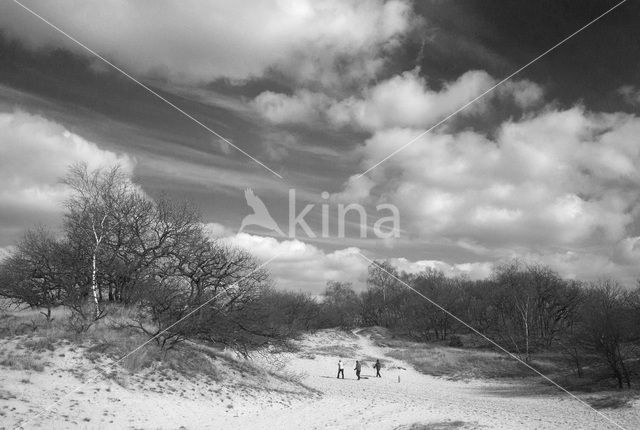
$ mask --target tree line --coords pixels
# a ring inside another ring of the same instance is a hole
[[[346,328],[358,326],[382,326],[390,329],[398,335],[424,342],[445,342],[452,346],[462,346],[461,337],[475,334],[471,327],[518,356],[525,362],[531,362],[532,354],[550,352],[559,353],[572,365],[577,375],[581,378],[586,370],[608,373],[620,387],[631,387],[631,381],[638,376],[640,360],[640,287],[629,291],[611,279],[588,283],[564,279],[548,267],[516,261],[496,267],[491,278],[475,281],[460,277],[451,278],[436,270],[429,269],[417,274],[400,273],[390,262],[381,261],[370,264],[366,290],[357,295],[348,284],[331,282],[324,294],[326,303],[330,303],[329,325],[338,325]],[[481,345],[483,341],[476,336],[475,345]]]
[[[390,263],[381,260],[369,266],[366,290],[357,293],[348,282],[331,282],[320,296],[276,290],[268,273],[248,252],[208,237],[195,207],[163,197],[151,199],[117,167],[90,171],[84,163],[72,166],[63,180],[72,193],[65,203],[62,229],[56,232],[40,226],[26,231],[11,255],[0,262],[0,296],[40,309],[48,320],[52,317],[52,309],[61,306],[70,310],[69,325],[78,332],[85,331],[117,306],[133,310],[127,324],[155,339],[162,348],[169,349],[186,339],[225,345],[245,354],[255,348],[274,343],[282,343],[304,331],[333,327],[381,326],[420,342],[446,342],[453,346],[462,346],[462,339],[472,333],[469,325],[527,361],[537,352],[552,351],[563,353],[580,377],[586,369],[606,368],[619,386],[630,386],[637,373],[640,351],[640,289],[626,290],[610,279],[590,284],[564,279],[547,267],[515,261],[495,268],[491,278],[475,281],[459,277],[451,278],[434,269],[415,274],[401,273]]]

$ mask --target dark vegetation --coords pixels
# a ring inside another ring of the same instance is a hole
[[[423,357],[440,357],[443,364],[426,370],[438,375],[472,367],[475,355],[453,353],[451,348],[474,348],[476,355],[497,348],[462,323],[460,319],[544,373],[561,369],[563,376],[585,381],[585,385],[608,379],[620,387],[631,387],[638,379],[640,356],[640,290],[628,291],[609,279],[589,284],[563,279],[547,267],[514,262],[496,268],[491,278],[480,281],[447,277],[438,271],[428,270],[418,274],[400,273],[386,261],[370,265],[366,290],[357,294],[348,283],[330,282],[320,299],[301,293],[274,290],[269,275],[249,253],[208,237],[194,207],[162,198],[151,200],[117,168],[90,171],[83,165],[73,166],[64,180],[73,193],[66,203],[63,230],[54,232],[41,227],[26,231],[12,255],[0,262],[0,295],[19,306],[27,305],[42,312],[45,320],[54,319],[56,309],[63,308],[68,330],[80,334],[92,331],[113,312],[120,315],[108,329],[131,331],[144,338],[153,339],[160,351],[170,351],[185,341],[212,346],[226,346],[247,357],[253,350],[269,345],[286,346],[288,340],[305,331],[333,327],[349,329],[359,326],[382,327],[396,336],[398,352],[416,364]],[[519,373],[506,364],[502,369],[514,377]],[[483,376],[491,376],[500,370],[492,366]],[[437,346],[450,347],[446,358]],[[448,313],[429,302],[424,296],[446,309]],[[505,355],[505,362],[522,366]]]

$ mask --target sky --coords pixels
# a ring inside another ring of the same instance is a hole
[[[118,163],[152,199],[162,195],[197,203],[210,236],[247,249],[267,263],[279,287],[318,294],[329,280],[352,282],[357,289],[365,286],[368,259],[388,259],[402,271],[415,272],[434,267],[448,275],[481,279],[490,275],[494,265],[515,259],[549,266],[565,277],[589,281],[610,276],[631,287],[640,276],[640,36],[640,3],[628,0],[506,81],[507,77],[617,4],[606,0],[504,0],[489,2],[478,0],[261,0],[253,2],[141,0],[137,1],[21,0],[22,4],[84,45],[74,42],[13,1],[0,2],[0,256],[8,253],[25,228],[40,224],[58,228],[67,191],[58,181],[72,162],[85,161],[93,169]],[[252,213],[244,190],[252,189],[284,234],[254,224],[239,231],[243,219]],[[340,215],[340,205],[363,208]],[[309,227],[290,225],[298,215]],[[390,220],[391,207],[397,209],[397,220]],[[478,97],[461,112],[447,117]]]

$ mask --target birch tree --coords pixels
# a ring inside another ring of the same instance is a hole
[[[72,195],[65,203],[67,210],[65,224],[68,234],[75,236],[82,242],[89,244],[91,283],[90,287],[94,319],[99,319],[103,313],[100,305],[102,293],[99,283],[100,268],[99,263],[99,258],[104,244],[115,231],[118,225],[118,207],[127,195],[134,192],[134,188],[119,166],[89,171],[85,163],[72,165],[62,182],[72,189]]]

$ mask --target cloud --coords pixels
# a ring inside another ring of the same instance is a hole
[[[622,265],[637,265],[640,260],[640,236],[633,237],[627,237],[618,242],[614,248],[612,256],[612,261]]]
[[[352,175],[348,180],[345,187],[345,190],[339,193],[335,193],[332,197],[332,201],[342,202],[347,204],[352,203],[364,202],[370,196],[371,190],[375,185],[375,182],[366,176]]]
[[[67,196],[67,189],[58,181],[66,172],[71,163],[85,161],[90,169],[118,163],[131,174],[134,163],[130,157],[101,149],[95,144],[67,130],[61,125],[39,116],[19,111],[10,113],[0,113],[0,199],[0,219],[2,219],[2,238],[14,237],[24,228],[36,223],[58,223],[61,209],[61,204]]]
[[[315,294],[322,292],[326,286],[327,281],[333,280],[353,283],[354,289],[359,290],[366,288],[366,280],[369,263],[359,255],[363,251],[356,247],[349,247],[328,252],[310,244],[297,240],[278,240],[274,238],[240,233],[228,236],[225,240],[231,244],[247,250],[263,262],[271,260],[266,267],[271,273],[278,287],[290,290],[308,292]],[[412,273],[420,272],[430,267],[440,270],[448,276],[464,275],[474,279],[482,279],[489,275],[492,267],[491,263],[483,262],[451,265],[441,261],[427,260],[413,262],[404,258],[394,258],[389,261],[401,271]]]
[[[512,96],[517,106],[523,109],[531,108],[540,104],[544,101],[544,91],[541,86],[531,81],[525,79],[523,80],[510,80],[497,87],[496,91],[504,97]]]
[[[301,82],[317,82],[328,85],[338,82],[366,80],[375,76],[384,65],[384,58],[420,20],[413,14],[409,0],[375,0],[364,2],[356,0],[268,0],[257,2],[228,2],[220,0],[188,0],[177,3],[168,1],[128,1],[112,0],[88,3],[76,0],[62,0],[54,3],[42,0],[28,2],[28,6],[88,46],[136,75],[162,77],[178,83],[206,82],[221,78],[242,80],[260,77],[273,70]],[[45,47],[62,47],[88,55],[85,51],[14,4],[4,2],[0,7],[0,26],[7,34],[34,49]]]
[[[231,236],[234,232],[230,229],[223,225],[219,223],[212,222],[204,225],[204,231],[210,238],[215,239],[225,238]]]
[[[490,276],[494,267],[494,263],[490,262],[478,262],[470,263],[450,264],[436,260],[421,260],[413,262],[403,258],[392,258],[388,261],[401,272],[416,274],[424,271],[428,269],[438,270],[448,277],[453,277],[464,276],[474,280],[485,279]]]
[[[620,94],[627,103],[633,105],[640,105],[640,90],[634,86],[630,85],[624,85],[617,90],[618,94]]]
[[[439,260],[413,260],[403,257],[386,259],[401,272],[416,274],[428,269],[438,270],[448,277],[466,277],[473,280],[488,279],[497,264],[511,261],[516,258],[531,264],[542,264],[548,266],[566,278],[587,281],[593,281],[606,277],[612,277],[631,286],[639,276],[637,262],[640,257],[640,237],[630,237],[619,241],[615,246],[614,254],[590,250],[570,250],[542,253],[524,250],[504,249],[497,250],[490,260],[471,261],[463,263],[450,263]],[[244,233],[234,234],[224,227],[217,225],[219,229],[225,231],[227,235],[224,239],[227,243],[248,250],[262,262],[270,261],[266,266],[279,288],[318,294],[322,292],[326,286],[327,281],[334,280],[350,282],[357,291],[365,290],[368,267],[368,262],[357,254],[363,252],[361,248],[353,247],[327,251],[299,240],[281,240]]]
[[[445,83],[439,90],[432,89],[427,81],[420,73],[418,68],[391,77],[363,90],[362,95],[339,99],[332,98],[321,92],[313,92],[303,89],[290,94],[275,93],[271,91],[263,92],[254,99],[252,104],[263,117],[275,124],[327,124],[338,128],[349,127],[373,132],[379,130],[394,128],[421,127],[428,128],[491,88],[498,82],[485,71],[468,71],[453,81]],[[520,81],[509,81],[463,111],[460,116],[476,115],[486,111],[490,106],[491,101],[511,102],[520,109],[527,109],[539,105],[543,98],[543,89],[533,82],[522,80]]]
[[[454,242],[462,241],[479,244],[490,249],[518,247],[541,250],[559,248],[584,247],[605,244],[611,246],[626,237],[640,209],[640,173],[635,166],[640,165],[640,151],[634,141],[640,130],[640,118],[625,114],[592,114],[579,106],[564,110],[549,109],[518,121],[506,121],[495,132],[495,139],[473,131],[429,134],[374,169],[368,177],[375,183],[368,190],[375,190],[377,197],[389,200],[399,207],[404,229],[423,238],[445,238]],[[364,166],[369,167],[421,133],[419,129],[393,128],[378,131],[367,141],[363,150]],[[349,182],[345,186],[344,193],[361,193],[362,189]]]
[[[274,124],[291,124],[304,123],[311,124],[319,121],[322,117],[322,112],[332,105],[332,99],[321,93],[316,93],[303,89],[292,95],[289,95],[267,91],[260,93],[252,102],[253,106],[269,121]]]
[[[634,237],[624,239],[610,247],[605,247],[595,250],[587,249],[567,250],[555,252],[541,253],[530,252],[517,256],[522,260],[531,263],[537,263],[545,265],[551,268],[567,279],[574,279],[587,282],[592,282],[607,278],[614,279],[628,286],[634,286],[640,277],[637,263],[639,256],[636,248],[630,252],[629,247],[639,239]],[[621,251],[624,255],[625,260],[621,260]],[[632,260],[626,258],[636,258]]]
[[[492,85],[493,80],[486,72],[478,71],[471,71],[464,74],[454,81],[446,84],[440,91],[434,91],[429,88],[425,79],[419,75],[419,70],[415,69],[393,77],[374,86],[366,91],[362,99],[350,98],[342,101],[331,108],[329,114],[334,123],[341,125],[356,124],[367,130],[376,130],[397,127],[421,127],[428,126],[438,119],[452,112],[481,93]],[[479,108],[483,105],[479,104],[474,107]]]
[[[232,244],[249,251],[257,258],[264,262],[271,260],[266,267],[271,273],[277,283],[278,287],[290,290],[317,293],[323,292],[327,282],[331,280],[353,282],[356,288],[363,288],[366,278],[367,262],[357,254],[361,251],[357,248],[351,247],[330,252],[326,252],[313,245],[307,244],[296,239],[279,241],[273,238],[240,233],[227,239]]]

